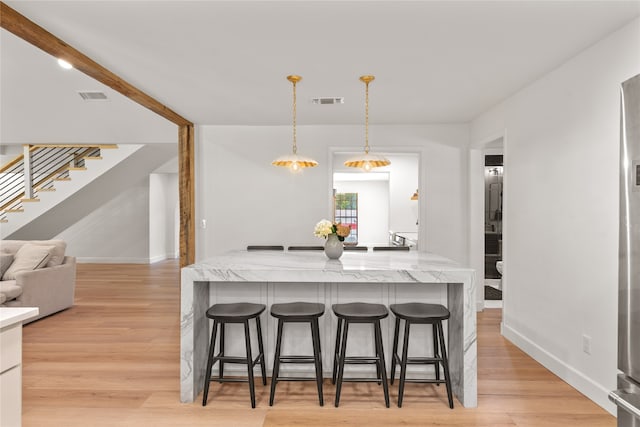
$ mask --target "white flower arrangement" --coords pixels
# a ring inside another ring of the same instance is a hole
[[[337,223],[333,223],[325,219],[323,219],[316,224],[314,231],[314,235],[317,237],[327,238],[330,234],[336,234],[341,242],[345,240],[343,239],[350,234],[350,226]]]

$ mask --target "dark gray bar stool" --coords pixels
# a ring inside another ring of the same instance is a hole
[[[284,246],[278,245],[250,245],[246,247],[248,251],[262,250],[275,251],[284,251]]]
[[[366,246],[357,246],[345,245],[344,248],[345,251],[368,251],[368,247]]]
[[[331,307],[338,319],[332,381],[336,386],[335,406],[339,407],[340,394],[343,381],[348,382],[375,382],[382,383],[386,407],[389,408],[389,398],[380,321],[388,316],[388,310],[383,304],[357,303],[335,304]],[[351,323],[369,323],[373,325],[375,346],[375,357],[346,356],[348,328]],[[376,378],[343,378],[344,364],[376,364]]]
[[[265,304],[244,303],[216,304],[207,309],[206,316],[214,321],[211,337],[203,395],[203,406],[206,406],[209,388],[211,381],[226,382],[249,382],[251,405],[255,409],[255,397],[253,368],[260,361],[263,386],[266,385],[266,375],[260,315],[266,308]],[[225,327],[226,323],[244,323],[244,329],[246,352],[246,357],[240,357],[224,356]],[[233,378],[224,378],[224,363],[232,363],[247,364],[248,380]],[[259,353],[256,359],[252,359],[249,325],[249,319],[255,319],[257,331]],[[218,325],[220,325],[220,352],[215,356],[215,345]],[[219,376],[215,378],[210,377],[213,366],[219,360]]]
[[[407,246],[375,246],[374,248],[373,246],[373,251],[409,251],[411,247]]]
[[[324,246],[289,246],[287,251],[320,251],[324,250]]]
[[[402,406],[405,382],[420,383],[434,383],[438,385],[442,382],[446,384],[449,406],[453,410],[453,402],[448,362],[443,332],[442,321],[451,317],[448,309],[439,304],[415,303],[407,303],[390,305],[390,309],[396,317],[391,370],[391,385],[394,381],[396,363],[401,365],[398,401],[398,407]],[[434,353],[433,357],[408,357],[408,348],[410,328],[410,324],[431,324],[433,331],[433,343]],[[433,364],[435,369],[435,379],[406,379],[406,364]],[[405,321],[403,343],[402,358],[398,357],[397,353],[400,323],[401,319]],[[445,379],[440,380],[440,363],[443,367]]]
[[[280,363],[314,363],[316,374],[315,380],[317,384],[318,394],[320,406],[323,406],[323,390],[322,383],[323,379],[322,368],[321,346],[318,319],[324,314],[325,308],[324,304],[319,303],[299,302],[275,304],[271,305],[271,315],[278,319],[276,345],[271,385],[269,405],[272,406],[274,401],[276,385],[278,381],[313,381],[315,378],[303,377],[280,377]],[[313,347],[313,356],[290,355],[286,356],[281,356],[281,348],[284,323],[310,323]]]

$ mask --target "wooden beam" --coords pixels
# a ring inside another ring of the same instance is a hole
[[[195,212],[194,159],[195,159],[194,140],[194,125],[185,125],[179,127],[179,141],[178,145],[179,159],[179,190],[180,212],[180,263],[181,267],[195,263],[195,222],[193,213]]]
[[[156,100],[116,75],[38,25],[22,15],[4,3],[0,1],[0,26],[26,41],[57,58],[62,59],[72,64],[75,68],[163,117],[179,126],[192,125],[192,123]]]

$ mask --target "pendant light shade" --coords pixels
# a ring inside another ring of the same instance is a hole
[[[392,163],[382,155],[370,154],[368,125],[369,117],[369,83],[376,78],[372,75],[365,75],[360,77],[360,80],[365,83],[365,149],[363,154],[356,156],[345,161],[344,165],[348,167],[360,168],[367,172],[372,170],[374,168],[390,165]]]
[[[275,159],[272,163],[274,166],[287,167],[295,171],[307,167],[314,167],[318,165],[316,161],[310,158],[306,157],[299,156],[296,154],[288,154]]]
[[[292,172],[297,172],[307,167],[314,167],[318,165],[316,161],[310,158],[301,156],[297,154],[296,109],[297,105],[296,100],[296,85],[303,77],[296,75],[290,75],[286,78],[293,84],[293,139],[292,154],[282,156],[276,159],[272,163],[271,165],[289,168]]]

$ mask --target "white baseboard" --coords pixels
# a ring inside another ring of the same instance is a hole
[[[615,416],[616,414],[616,405],[608,399],[609,390],[594,381],[582,373],[550,353],[526,337],[503,322],[501,326],[502,335],[534,359],[581,393],[610,413]]]
[[[149,264],[151,259],[147,258],[141,258],[119,257],[77,257],[76,260],[79,263],[93,263],[116,264]]]
[[[178,259],[180,255],[176,256],[172,255],[174,254],[167,253],[167,254],[155,256],[150,258],[149,261],[150,264],[170,259]]]
[[[165,254],[166,255],[160,255],[154,256],[149,259],[149,262],[150,264],[162,261],[168,258],[169,257]]]

